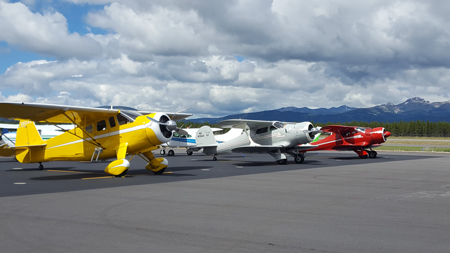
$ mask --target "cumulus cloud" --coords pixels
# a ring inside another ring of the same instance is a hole
[[[53,56],[56,61],[40,60],[19,62],[9,68],[0,78],[3,87],[21,91],[18,95],[5,96],[1,99],[24,99],[39,102],[67,103],[77,105],[125,105],[147,110],[177,111],[187,108],[198,116],[219,115],[279,108],[286,106],[330,107],[344,105],[363,107],[390,102],[399,103],[410,97],[421,96],[430,101],[448,100],[450,44],[449,4],[445,2],[409,0],[398,1],[378,0],[361,1],[265,0],[261,1],[239,0],[234,1],[128,0],[66,0],[74,4],[102,5],[79,19],[94,32],[96,27],[108,32],[81,34],[68,32],[67,19],[56,10],[45,10],[41,13],[33,12],[23,4],[0,1],[0,40],[27,51]]]
[[[101,54],[102,50],[98,42],[87,36],[81,36],[77,33],[68,33],[66,18],[61,14],[57,12],[47,12],[43,14],[31,12],[29,8],[20,2],[11,3],[0,1],[0,40],[27,50],[37,53],[45,55],[53,56],[57,58],[64,59],[75,57],[84,59]]]

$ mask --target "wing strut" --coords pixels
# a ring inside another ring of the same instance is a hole
[[[248,138],[250,143],[249,146],[260,146],[260,144],[255,143],[251,137],[250,136],[250,132],[249,134],[250,129],[248,125],[246,123],[245,125],[244,132],[245,132]]]
[[[46,121],[45,122],[53,125],[60,129],[69,133],[92,144],[101,148],[102,149],[106,149],[98,142],[97,142],[95,138],[91,135],[83,128],[77,123],[72,119],[64,112],[64,116],[68,119],[75,125],[83,132],[91,138],[94,142],[92,142],[76,134],[66,130],[58,126],[55,123],[51,123]]]

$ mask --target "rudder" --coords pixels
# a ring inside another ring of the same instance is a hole
[[[197,146],[201,147],[206,146],[213,146],[217,145],[212,129],[208,126],[204,126],[200,128],[199,129],[195,135],[195,139]]]
[[[17,130],[16,139],[16,144],[15,142],[16,147],[19,146],[25,146],[40,145],[44,143],[33,121],[23,120],[21,120],[19,126]]]

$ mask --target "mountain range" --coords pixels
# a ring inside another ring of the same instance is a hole
[[[325,123],[329,122],[336,123],[341,123],[354,121],[373,122],[371,121],[384,122],[415,121],[419,120],[424,121],[437,122],[441,121],[450,122],[450,101],[442,102],[435,102],[431,103],[419,97],[415,97],[409,99],[402,103],[398,104],[389,103],[367,108],[356,108],[343,105],[339,107],[311,109],[306,107],[299,108],[295,107],[285,107],[280,109],[249,113],[236,114],[218,118],[209,118],[187,119],[189,121],[197,123],[207,122],[214,124],[227,119],[241,119],[264,120],[275,120],[287,122],[291,122],[312,121],[318,123]]]

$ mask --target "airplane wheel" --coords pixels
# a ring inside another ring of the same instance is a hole
[[[376,158],[377,154],[377,152],[373,151],[369,151],[369,157],[372,158]]]
[[[158,174],[159,175],[164,173],[166,168],[165,168],[163,169],[162,169],[156,172],[152,172],[155,174]]]
[[[125,170],[125,171],[118,175],[114,176],[115,177],[120,177],[125,178],[125,176],[128,170]]]
[[[165,150],[163,148],[161,151],[160,149],[160,154],[163,155],[165,155]]]
[[[168,156],[174,156],[174,151],[173,150],[169,150],[168,152]]]
[[[213,160],[213,161],[217,161],[217,159],[214,155]]]
[[[295,156],[294,159],[295,163],[300,164],[302,164],[304,161],[304,155],[297,155],[299,156]]]
[[[187,151],[187,155],[191,156],[193,153],[192,151]]]
[[[362,159],[367,159],[368,157],[368,155],[367,155],[358,156]]]
[[[278,164],[282,165],[286,165],[287,163],[287,159],[282,159],[277,161],[278,163]]]
[[[39,170],[43,170],[44,168],[42,164],[40,162],[40,164],[38,168]]]

